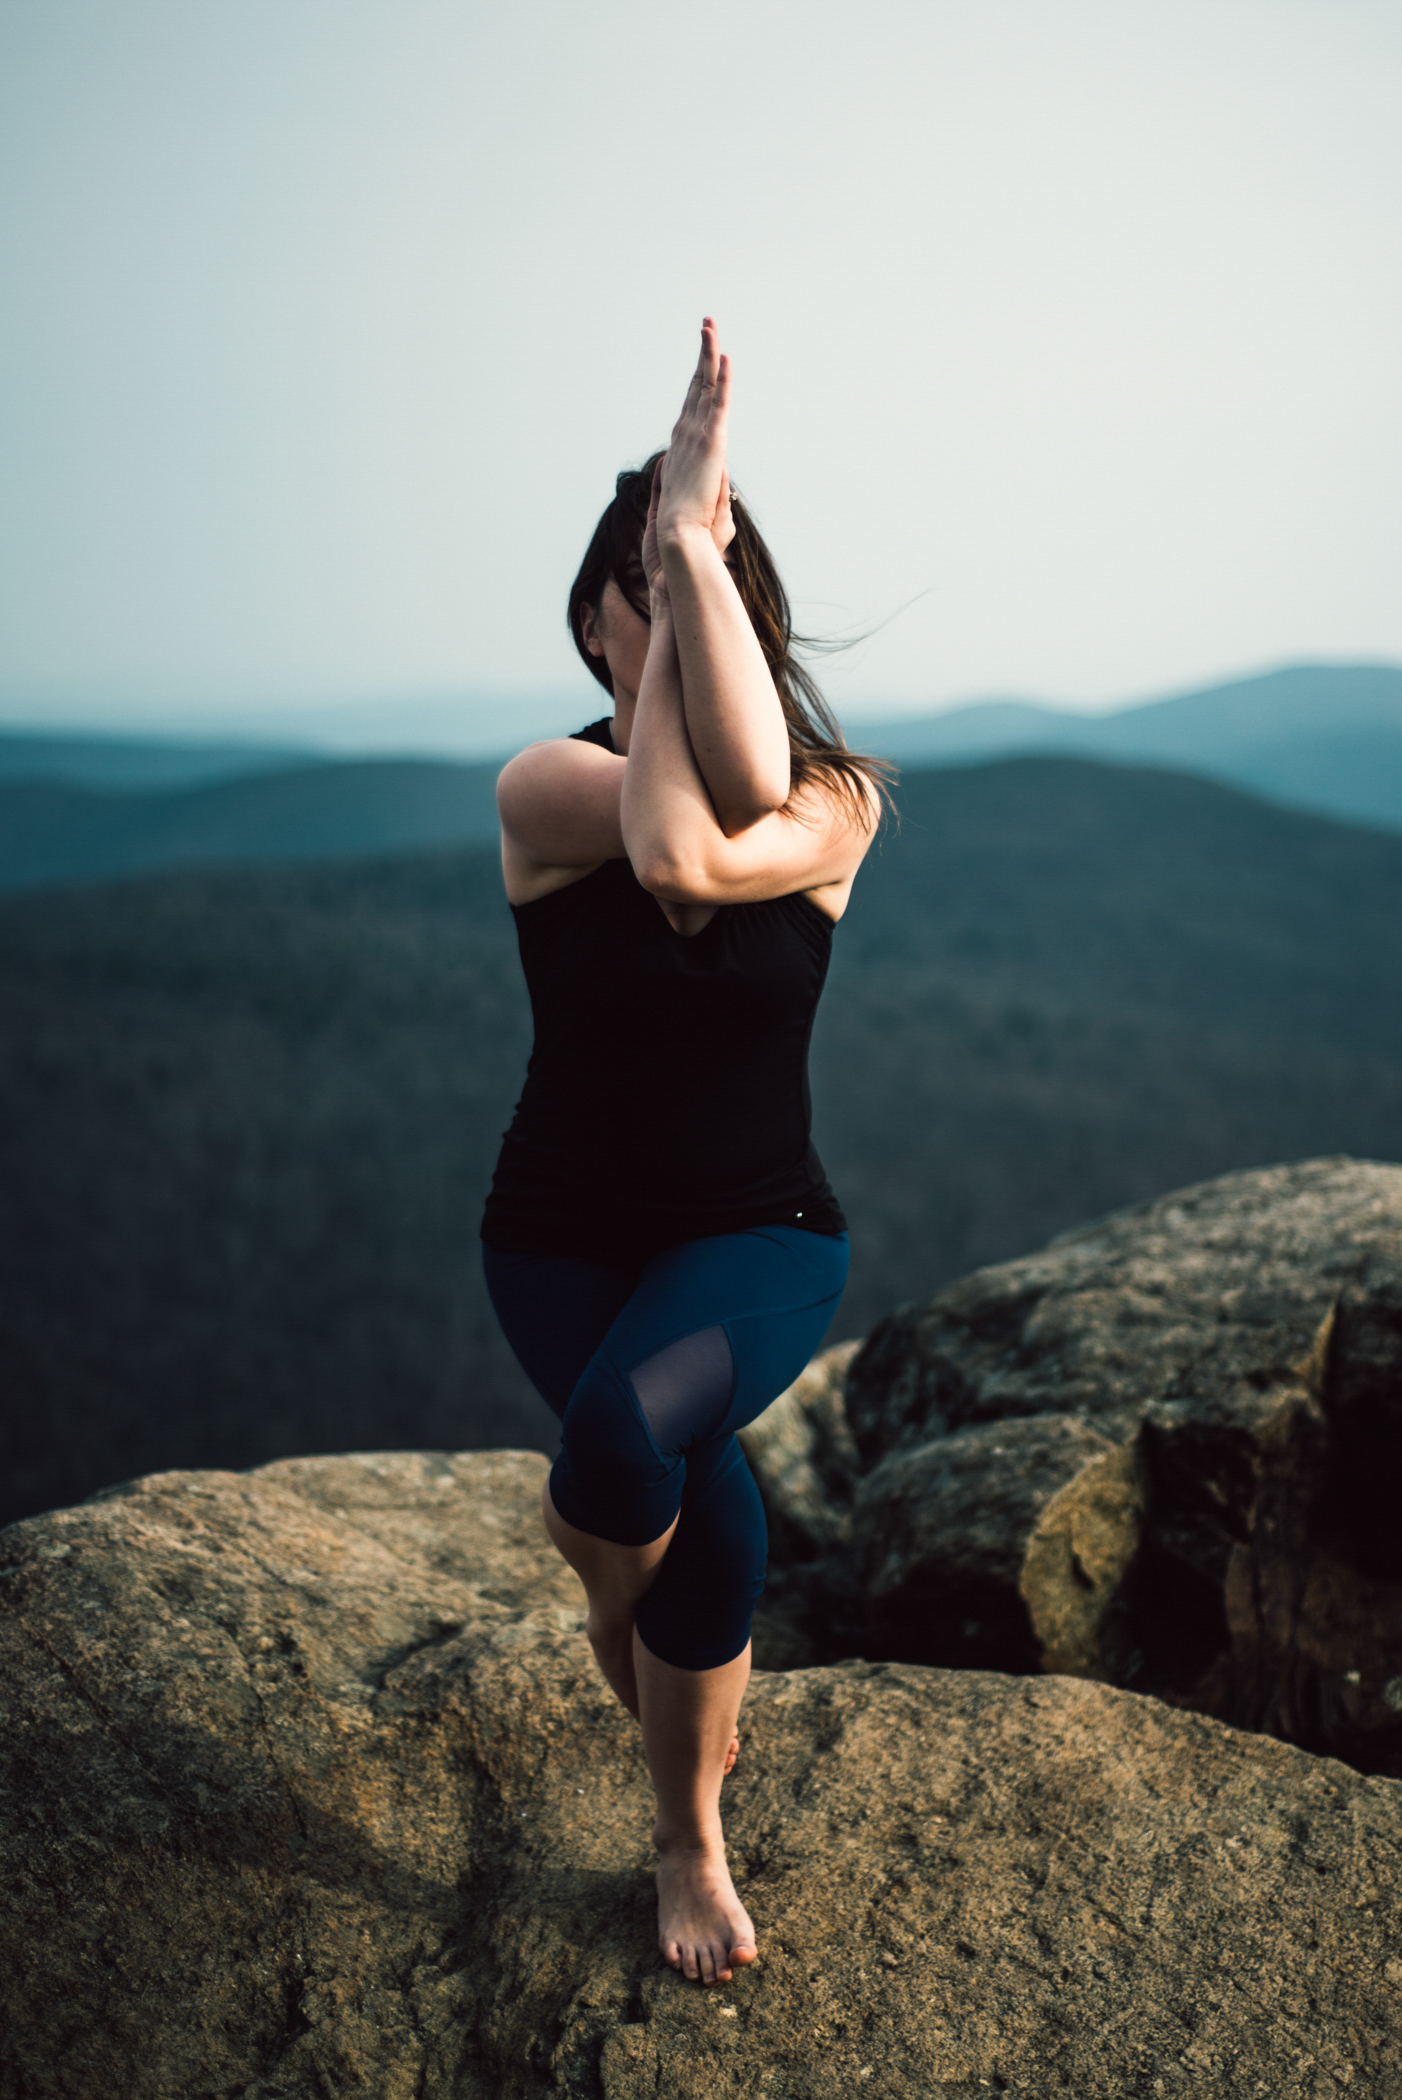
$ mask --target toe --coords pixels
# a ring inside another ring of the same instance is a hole
[[[711,1946],[704,1945],[697,1949],[700,1979],[704,1985],[712,1985],[716,1980],[716,1965],[715,1952]]]
[[[746,1965],[757,1959],[757,1947],[753,1941],[743,1939],[734,1943],[730,1951],[731,1962],[738,1965]]]
[[[681,1964],[684,1974],[692,1980],[698,1979],[700,1972],[698,1960],[698,1951],[693,1945],[684,1945],[681,1950],[682,1959]]]

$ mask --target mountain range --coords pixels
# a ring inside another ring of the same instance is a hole
[[[553,1443],[554,1423],[510,1357],[485,1299],[474,1237],[493,1158],[524,1070],[531,1024],[494,845],[332,863],[173,871],[0,898],[0,1517],[71,1500],[133,1472],[172,1466],[243,1466],[298,1451]],[[1228,1169],[1335,1152],[1402,1159],[1402,836],[1297,813],[1175,771],[1058,756],[909,771],[899,787],[900,816],[869,855],[840,928],[812,1049],[815,1137],[853,1227],[853,1273],[836,1332],[856,1335],[889,1308],[984,1263],[1025,1253],[1079,1221]]]
[[[0,731],[0,889],[38,888],[165,867],[321,859],[487,842],[496,836],[493,785],[500,758],[469,762],[414,755],[336,760],[298,747]],[[850,741],[912,768],[961,765],[1021,754],[1062,753],[1187,771],[1239,787],[1274,802],[1369,825],[1402,831],[1402,668],[1385,665],[1301,665],[1094,716],[1017,700],[986,701],[936,714],[850,720]],[[517,720],[521,741],[560,727],[526,711]],[[579,719],[593,714],[600,698],[590,690],[580,696]]]
[[[850,740],[910,766],[964,763],[1017,754],[1061,753],[1177,768],[1225,781],[1272,800],[1364,823],[1402,829],[1402,668],[1385,665],[1300,665],[1102,714],[1073,713],[1026,701],[987,701],[938,714],[853,723]]]

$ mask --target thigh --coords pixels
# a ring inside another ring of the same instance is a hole
[[[638,1272],[574,1257],[507,1253],[483,1244],[483,1262],[488,1291],[505,1336],[529,1378],[557,1415],[562,1417],[573,1389],[635,1287]]]
[[[797,1376],[823,1339],[845,1284],[848,1258],[847,1237],[804,1233],[792,1228],[774,1227],[687,1242],[650,1260],[604,1338],[598,1352],[632,1386],[659,1449],[684,1450],[709,1437],[734,1430],[752,1419]]]

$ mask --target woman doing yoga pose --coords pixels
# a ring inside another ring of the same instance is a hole
[[[482,1227],[487,1284],[512,1349],[562,1422],[561,1448],[542,1499],[547,1532],[587,1589],[589,1638],[603,1675],[639,1723],[656,1796],[660,1946],[670,1964],[710,1985],[756,1957],[755,1933],[728,1874],[718,1805],[750,1666],[749,1620],[764,1577],[766,1538],[760,1499],[734,1435],[791,1382],[823,1339],[847,1276],[846,1224],[810,1142],[806,1050],[836,922],[881,814],[880,765],[851,754],[793,652],[787,601],[763,542],[729,487],[725,456],[730,370],[711,322],[667,453],[619,479],[571,594],[570,621],[580,653],[613,697],[612,717],[513,758],[498,782],[504,873],[534,1012],[535,1040],[524,1090],[501,1153]]]

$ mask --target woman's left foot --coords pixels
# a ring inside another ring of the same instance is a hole
[[[656,1873],[659,1901],[659,1946],[668,1964],[705,1985],[731,1981],[734,1967],[747,1965],[757,1958],[754,1928],[734,1889],[722,1846],[659,1846],[659,1863]]]

